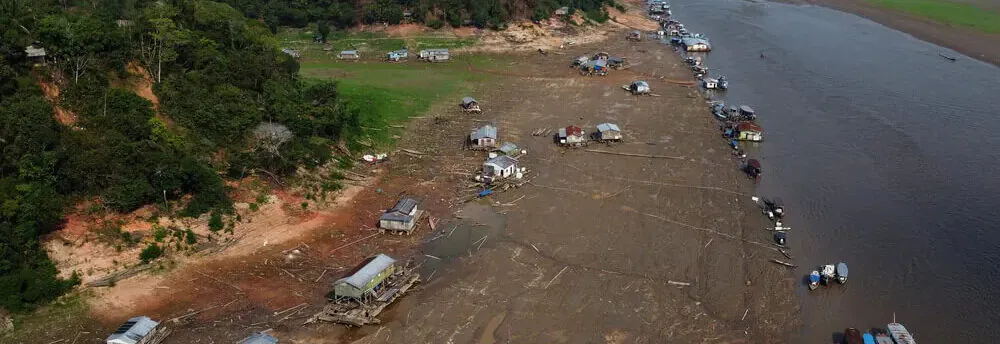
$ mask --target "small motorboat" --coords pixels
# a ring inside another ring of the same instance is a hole
[[[787,245],[786,244],[786,232],[782,231],[776,231],[774,235],[774,239],[777,244],[783,246]]]
[[[772,199],[765,198],[762,199],[763,211],[768,217],[771,221],[778,221],[782,219],[785,214],[782,201],[780,198],[776,198]]]
[[[810,273],[809,278],[809,288],[810,290],[814,290],[818,288],[820,281],[820,273],[815,270]]]
[[[837,264],[836,269],[836,274],[838,283],[843,284],[847,283],[848,275],[848,267],[846,263],[842,262],[841,262]]]
[[[833,264],[829,265],[824,265],[820,267],[821,275],[821,282],[825,285],[829,285],[831,281],[835,278],[835,268]]]
[[[863,337],[861,333],[858,329],[854,328],[846,328],[844,334],[843,343],[848,344],[864,344]]]
[[[902,324],[896,323],[894,318],[894,322],[887,324],[887,329],[889,333],[891,338],[895,341],[896,344],[917,344],[914,338]]]
[[[891,337],[883,330],[880,329],[875,331],[875,334],[874,339],[876,344],[895,344]]]
[[[869,333],[864,333],[862,336],[864,344],[877,344],[873,335]]]
[[[749,159],[744,165],[742,169],[749,177],[758,181],[762,173],[761,170],[761,165],[759,161],[755,159]]]

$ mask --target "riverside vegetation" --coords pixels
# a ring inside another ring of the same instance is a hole
[[[78,279],[61,280],[38,239],[60,226],[67,207],[82,200],[95,199],[107,211],[128,212],[148,204],[159,204],[162,212],[184,216],[229,214],[233,209],[224,178],[236,178],[259,170],[274,178],[289,176],[300,167],[317,168],[334,158],[334,146],[348,148],[364,135],[361,125],[377,114],[362,111],[342,99],[334,81],[303,82],[298,75],[299,63],[278,49],[278,41],[265,25],[222,3],[198,0],[168,1],[112,1],[94,2],[5,0],[0,22],[0,148],[0,239],[0,307],[15,312],[27,311],[68,291]],[[23,49],[37,41],[47,50],[47,63],[40,67],[28,62]],[[141,97],[134,84],[149,83],[153,96]]]

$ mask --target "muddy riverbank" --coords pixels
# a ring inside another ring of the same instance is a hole
[[[506,228],[477,233],[461,240],[470,244],[454,264],[441,266],[423,290],[403,301],[384,326],[360,331],[390,342],[567,343],[592,342],[626,343],[679,342],[782,342],[798,320],[793,288],[798,279],[768,259],[782,256],[770,248],[770,233],[764,230],[765,221],[749,200],[754,184],[740,173],[697,89],[672,84],[670,80],[690,80],[690,72],[671,49],[651,40],[634,44],[612,39],[599,46],[578,47],[547,56],[535,54],[516,57],[507,74],[478,93],[485,110],[482,116],[463,119],[470,129],[488,120],[499,124],[501,140],[519,143],[529,153],[519,161],[530,170],[530,185],[488,198],[496,211],[504,213]],[[627,138],[623,144],[589,148],[681,158],[663,159],[613,155],[556,147],[550,137],[531,137],[534,129],[577,125],[591,131],[600,122],[617,122]],[[599,50],[626,56],[634,67],[603,77],[585,77],[566,67],[570,57]],[[634,97],[623,92],[620,86],[636,79],[648,80],[656,96]],[[481,246],[475,243],[484,235],[489,236]],[[670,282],[691,283],[682,287]],[[482,156],[469,151],[464,156]]]

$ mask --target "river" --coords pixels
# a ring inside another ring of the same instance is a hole
[[[793,228],[788,238],[800,267],[794,272],[802,277],[821,263],[848,262],[852,271],[848,285],[824,287],[810,293],[804,285],[797,289],[802,302],[803,329],[792,332],[792,343],[824,343],[846,327],[881,328],[895,317],[923,343],[1000,342],[1000,287],[1000,211],[997,207],[1000,193],[1000,127],[996,102],[1000,101],[1000,69],[853,15],[815,6],[726,0],[673,0],[673,15],[692,32],[706,33],[714,48],[705,61],[713,76],[726,75],[732,89],[720,98],[731,104],[749,104],[758,111],[766,140],[748,153],[761,160],[765,172],[757,193],[783,199],[790,215],[785,224]],[[944,60],[938,53],[958,57],[957,63]]]

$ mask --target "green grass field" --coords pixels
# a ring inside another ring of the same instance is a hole
[[[951,25],[971,28],[990,33],[1000,33],[1000,12],[984,9],[974,5],[940,0],[868,0],[879,6],[896,10]]]
[[[280,35],[284,46],[296,48],[302,53],[300,74],[309,79],[332,79],[338,81],[340,94],[362,113],[362,126],[369,129],[363,134],[377,144],[392,143],[393,130],[387,125],[406,121],[411,117],[422,115],[435,104],[452,98],[456,105],[474,83],[483,81],[491,76],[483,70],[499,70],[506,64],[504,56],[452,54],[452,61],[444,63],[417,62],[415,55],[419,49],[436,48],[455,48],[477,44],[475,39],[448,37],[423,37],[391,38],[378,34],[344,34],[332,35],[328,41],[334,49],[328,52],[322,50],[322,45],[312,43],[310,34],[281,31]],[[391,63],[383,61],[382,52],[399,49],[405,46],[411,50],[409,62]],[[339,61],[335,56],[342,45],[361,50],[362,61]]]

